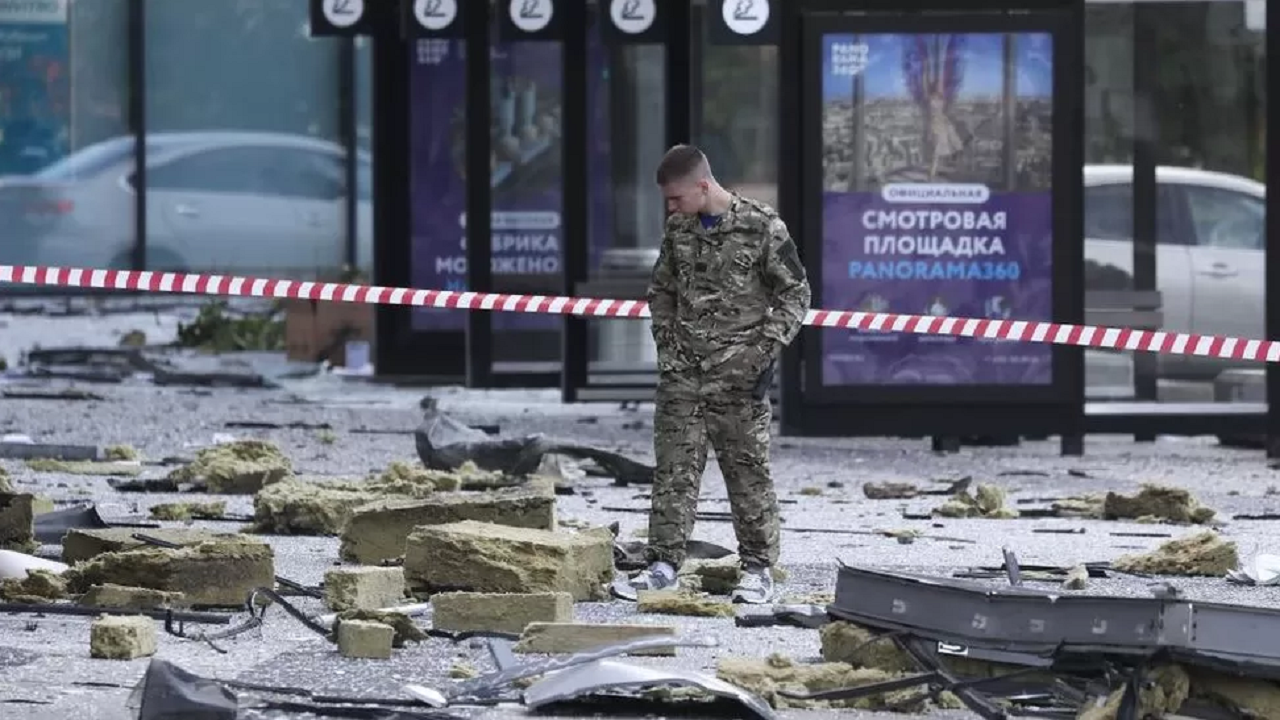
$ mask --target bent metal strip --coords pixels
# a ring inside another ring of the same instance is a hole
[[[449,309],[572,315],[585,317],[642,318],[650,316],[647,305],[643,301],[447,291],[166,272],[0,265],[0,283],[121,290],[125,291],[312,300]],[[1280,341],[1031,321],[909,315],[828,310],[810,310],[804,322],[808,326],[866,331],[971,337],[994,341],[1036,343],[1280,363]]]

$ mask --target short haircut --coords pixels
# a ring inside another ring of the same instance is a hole
[[[669,149],[660,162],[656,171],[656,183],[660,186],[664,186],[674,182],[688,178],[707,164],[707,159],[703,152],[695,146],[687,144],[678,144]]]

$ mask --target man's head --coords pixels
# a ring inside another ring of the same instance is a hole
[[[681,144],[673,147],[664,155],[656,171],[656,183],[664,194],[667,212],[690,215],[707,211],[710,199],[717,196],[718,186],[712,174],[707,159],[700,149],[691,145]]]

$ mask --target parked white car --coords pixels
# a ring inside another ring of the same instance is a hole
[[[305,277],[340,267],[347,261],[345,148],[333,142],[292,134],[226,131],[153,133],[146,138],[147,256],[149,269],[266,274],[275,277]],[[6,224],[0,262],[57,266],[130,268],[135,233],[135,141],[131,135],[90,145],[31,175],[0,178],[0,221]],[[366,153],[357,157],[357,263],[365,268],[372,264],[371,162]]]
[[[1165,330],[1261,339],[1265,337],[1265,238],[1265,185],[1244,177],[1190,168],[1158,167],[1157,172],[1158,197],[1156,266],[1157,289],[1161,292]],[[1132,167],[1115,165],[1085,166],[1085,252],[1087,289],[1120,289],[1132,280]],[[1163,355],[1160,367],[1161,377],[1210,380],[1229,367],[1255,367],[1253,363],[1238,363],[1181,355]]]

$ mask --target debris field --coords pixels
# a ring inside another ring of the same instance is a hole
[[[204,717],[325,717],[341,710],[381,708],[385,717],[497,717],[567,704],[573,714],[668,713],[717,699],[739,717],[974,717],[978,704],[1093,719],[1159,716],[1280,718],[1280,693],[1258,667],[1203,666],[1194,655],[1152,652],[1138,659],[1116,649],[1029,661],[1034,652],[1001,658],[959,636],[895,626],[842,602],[864,583],[907,582],[900,574],[1035,599],[1048,596],[1170,600],[1280,609],[1267,554],[1280,553],[1280,477],[1257,452],[1226,449],[1202,439],[1090,438],[1084,458],[1061,458],[1050,441],[933,455],[924,440],[776,438],[772,458],[784,515],[780,597],[776,606],[733,606],[725,597],[737,578],[727,500],[715,462],[709,463],[693,547],[678,590],[643,594],[635,605],[608,598],[613,573],[636,568],[647,522],[651,408],[560,404],[555,392],[392,388],[324,373],[248,388],[15,378],[0,386],[0,675],[0,718],[149,718],[164,687],[178,686]],[[837,692],[892,681],[868,692]]]

